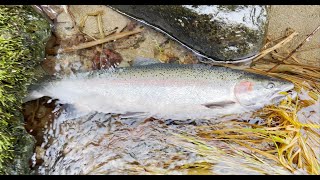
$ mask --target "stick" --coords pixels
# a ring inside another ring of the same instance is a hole
[[[274,46],[267,49],[261,52],[259,56],[258,54],[258,58],[257,56],[253,61],[254,62],[258,60],[266,55],[271,52],[287,43],[292,40],[294,36],[298,35],[298,33],[296,32],[294,32],[291,34],[286,38],[275,45]]]
[[[101,13],[100,12],[97,16],[98,28],[100,33],[101,39],[105,38],[104,32],[103,28],[102,21]]]
[[[309,41],[316,32],[320,29],[320,24],[318,27],[305,38],[304,41],[303,41],[289,54],[286,58],[281,61],[282,62],[288,59],[300,48],[308,41]],[[269,70],[267,71],[269,72],[273,71],[278,65],[279,67],[279,64],[276,65],[272,68]]]
[[[111,41],[115,40],[128,36],[142,32],[142,29],[138,29],[136,30],[135,30],[128,32],[119,33],[111,35],[105,38],[93,41],[87,42],[77,45],[75,45],[71,47],[62,48],[58,50],[58,53],[63,53],[72,52],[77,50],[84,49],[95,46],[101,44]]]

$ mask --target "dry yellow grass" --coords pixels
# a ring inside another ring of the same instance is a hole
[[[303,171],[309,174],[320,175],[320,114],[320,67],[302,64],[299,61],[294,55],[297,51],[306,41],[298,45],[296,49],[290,51],[285,49],[281,51],[274,51],[283,48],[283,45],[293,39],[298,34],[292,31],[291,34],[266,43],[265,49],[261,52],[253,62],[250,67],[243,67],[231,64],[226,64],[225,66],[271,76],[287,79],[295,84],[295,89],[298,93],[297,97],[293,99],[288,95],[287,100],[283,100],[280,104],[267,106],[259,111],[254,113],[252,118],[259,118],[262,123],[256,124],[236,120],[209,126],[198,127],[197,133],[197,137],[187,135],[182,137],[196,144],[201,139],[201,145],[197,148],[202,149],[211,141],[221,140],[231,144],[235,143],[246,149],[243,152],[248,150],[274,161],[280,164],[287,169],[294,173]],[[304,108],[308,108],[307,112],[312,119],[302,118],[301,112]],[[250,156],[251,161],[257,164],[257,157]],[[242,153],[241,149],[235,149],[235,153]],[[286,54],[278,52],[286,52]],[[308,36],[309,40],[312,37]],[[271,174],[275,172],[268,172]]]

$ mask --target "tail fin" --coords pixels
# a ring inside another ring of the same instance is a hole
[[[44,96],[44,95],[40,93],[40,90],[44,87],[46,83],[51,82],[59,78],[53,75],[49,75],[46,73],[38,72],[37,70],[36,74],[36,78],[31,81],[30,85],[27,86],[27,89],[28,93],[24,99],[23,98],[23,102],[25,102],[40,98]]]

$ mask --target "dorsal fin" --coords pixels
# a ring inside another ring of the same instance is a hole
[[[155,64],[160,64],[161,62],[155,59],[149,58],[138,57],[137,59],[136,57],[136,59],[132,61],[132,66],[141,66]]]

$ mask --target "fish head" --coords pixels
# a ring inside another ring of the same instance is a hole
[[[240,104],[245,107],[255,107],[260,108],[265,105],[279,102],[287,96],[288,92],[294,88],[294,84],[288,81],[276,78],[260,75],[252,75],[248,77],[241,78],[239,82],[234,86],[234,93],[236,100]],[[291,92],[291,95],[294,96],[294,92]]]

